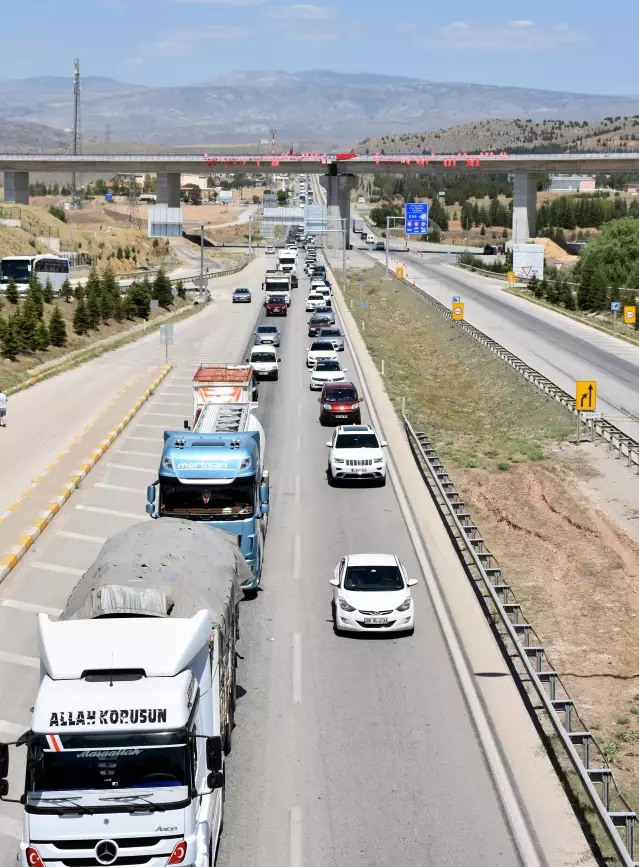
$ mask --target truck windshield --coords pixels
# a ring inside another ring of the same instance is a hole
[[[191,777],[190,758],[186,732],[77,735],[33,736],[30,740],[30,751],[34,748],[41,750],[42,759],[29,764],[27,772],[27,792],[41,792],[75,790],[102,790],[189,786]],[[49,742],[54,736],[61,750],[51,749]]]
[[[246,519],[254,515],[254,480],[241,480],[227,485],[186,485],[173,482],[167,484],[161,481],[160,490],[160,505],[161,515],[184,518],[201,521]]]
[[[288,291],[290,283],[288,279],[284,280],[274,280],[268,279],[266,283],[266,291],[270,293]]]

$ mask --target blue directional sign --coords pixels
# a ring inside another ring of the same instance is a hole
[[[615,312],[619,312],[621,309],[621,302],[619,301],[611,301],[610,306],[611,311]]]
[[[428,203],[405,203],[405,235],[420,235],[428,233],[428,218],[429,208]]]
[[[452,303],[458,303],[461,301],[461,297],[457,295],[456,296],[452,296]]]

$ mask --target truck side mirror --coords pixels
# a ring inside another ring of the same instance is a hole
[[[223,788],[225,780],[224,770],[219,771],[210,773],[207,777],[207,784],[209,789],[213,790]]]
[[[155,505],[155,485],[148,485],[146,491],[147,504]]]
[[[268,503],[262,503],[261,506],[261,514],[264,515],[268,515],[270,511],[270,504]]]
[[[184,420],[184,429],[186,430],[190,430],[190,425],[188,421],[189,420]]]
[[[0,743],[0,780],[5,781],[8,776],[9,768],[9,746],[5,743]]]
[[[222,740],[220,736],[215,736],[206,738],[206,757],[208,770],[215,774],[223,771],[223,761]]]

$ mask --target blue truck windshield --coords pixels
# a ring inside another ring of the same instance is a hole
[[[214,521],[246,519],[253,516],[255,495],[254,480],[243,480],[223,485],[186,485],[172,480],[167,482],[161,480],[160,491],[160,512],[161,516],[177,517],[202,521]]]

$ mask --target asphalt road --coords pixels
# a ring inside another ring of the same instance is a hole
[[[598,384],[598,410],[627,434],[639,440],[639,348],[550,310],[538,306],[525,299],[510,295],[494,280],[465,272],[442,263],[441,255],[395,253],[395,257],[408,266],[408,278],[442,303],[450,306],[453,294],[460,296],[465,305],[464,315],[467,321],[511,351],[573,396],[577,379],[596,380]],[[385,254],[374,254],[375,258],[383,264]]]
[[[409,638],[338,638],[332,633],[329,580],[336,562],[346,552],[383,551],[398,553],[411,575],[420,579],[420,569],[392,487],[329,488],[325,476],[330,429],[319,427],[317,393],[309,392],[304,350],[309,344],[303,303],[307,281],[301,280],[288,317],[280,321],[282,333],[280,381],[261,385],[259,413],[267,433],[266,459],[273,485],[262,592],[242,605],[238,705],[233,750],[228,766],[225,826],[217,867],[311,867],[425,867],[453,867],[471,863],[477,867],[515,867],[519,862],[423,582],[414,588],[417,614],[416,634]],[[164,427],[179,426],[191,407],[190,377],[198,362],[237,358],[252,326],[257,309],[221,302],[197,318],[202,330],[177,341],[174,351],[177,366],[0,589],[0,732],[14,736],[27,726],[38,680],[35,610],[61,609],[78,576],[93,561],[103,538],[144,517],[145,485],[156,477]],[[0,816],[0,866],[13,864],[21,808],[2,804]],[[12,793],[19,794],[22,773],[16,762],[11,771]],[[341,355],[350,374],[354,368],[347,352]]]

